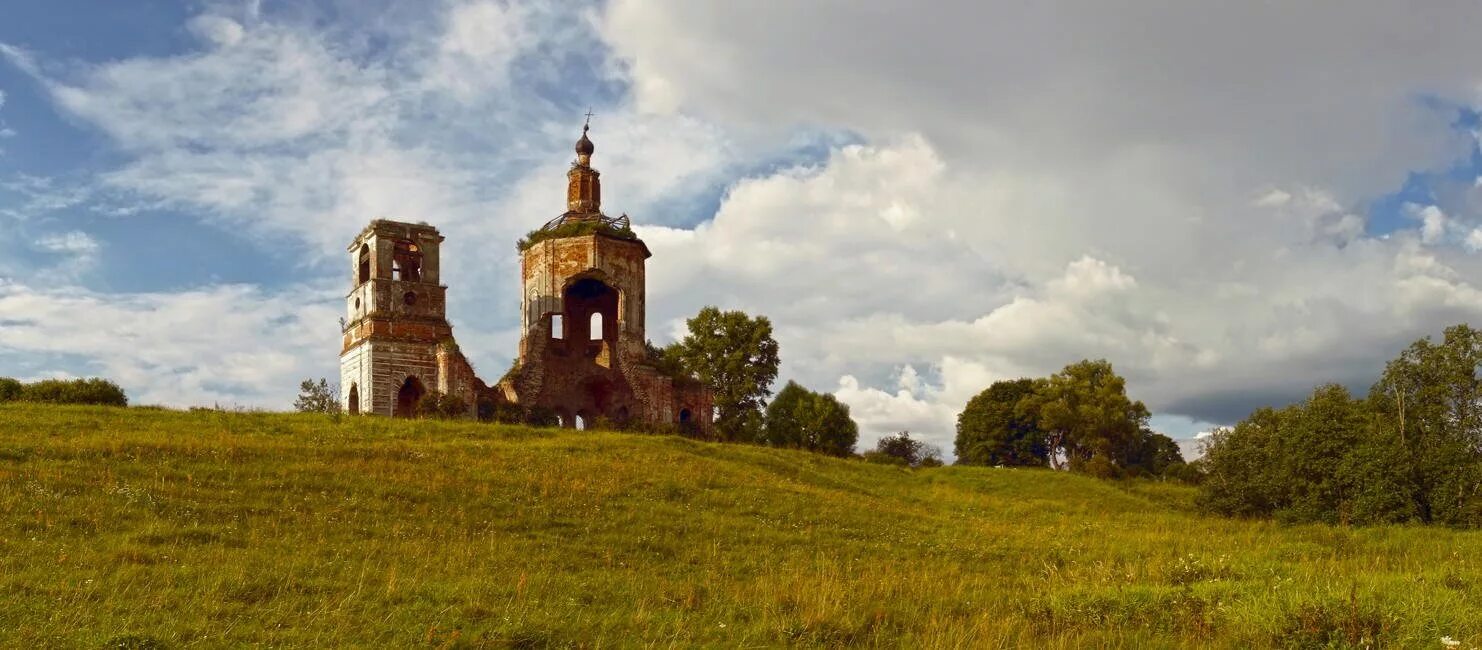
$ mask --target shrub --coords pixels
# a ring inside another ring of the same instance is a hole
[[[123,390],[111,381],[99,378],[64,380],[57,379],[40,381],[23,386],[18,399],[26,401],[61,404],[81,404],[115,406],[127,406],[127,398]]]
[[[20,381],[12,378],[0,377],[0,402],[12,401],[20,399],[24,386]]]
[[[320,378],[317,383],[311,379],[306,379],[301,382],[299,395],[296,400],[294,406],[298,412],[339,414],[340,408],[337,389],[330,386],[325,378]]]
[[[904,467],[910,466],[905,459],[880,451],[872,450],[863,453],[861,456],[863,460],[869,463],[876,464],[892,465]]]
[[[940,450],[935,446],[923,441],[911,439],[908,431],[902,431],[896,434],[882,438],[877,442],[876,449],[865,454],[866,460],[873,462],[882,462],[881,456],[897,459],[900,464],[912,467],[938,467],[942,465]]]
[[[458,396],[445,394],[437,391],[431,391],[422,396],[417,405],[416,411],[417,417],[435,419],[457,419],[467,417],[469,410],[467,402]]]
[[[531,231],[516,243],[518,252],[524,252],[536,243],[550,239],[554,239],[592,234],[599,234],[622,239],[637,239],[637,234],[628,227],[622,227],[598,220],[590,221],[570,221],[551,229],[542,228]]]
[[[480,421],[504,424],[521,424],[526,422],[525,412],[522,408],[503,399],[482,399],[477,402],[477,416]]]
[[[554,411],[548,408],[540,407],[530,407],[522,411],[523,420],[526,425],[540,427],[553,427],[559,424],[558,416]]]

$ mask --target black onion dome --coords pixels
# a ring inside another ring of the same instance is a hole
[[[584,127],[582,136],[577,142],[575,146],[575,152],[579,155],[584,155],[591,156],[594,152],[594,145],[587,136],[587,129]]]

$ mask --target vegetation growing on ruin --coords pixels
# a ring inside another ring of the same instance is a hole
[[[636,234],[628,225],[619,225],[602,220],[584,220],[582,221],[568,221],[552,228],[540,228],[531,231],[517,242],[517,250],[523,252],[535,244],[545,240],[595,234],[631,240],[638,239]]]
[[[1044,469],[953,467],[917,470],[751,445],[714,444],[667,436],[564,431],[473,423],[295,414],[196,412],[8,403],[0,406],[0,645],[11,647],[601,647],[630,645],[672,647],[868,646],[877,647],[1441,647],[1442,636],[1473,648],[1482,636],[1482,533],[1436,527],[1295,525],[1198,515],[1194,488],[1149,481],[1108,481]]]

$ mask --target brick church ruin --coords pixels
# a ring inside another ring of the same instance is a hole
[[[589,165],[594,148],[584,126],[568,176],[567,210],[521,241],[521,336],[516,364],[492,386],[479,379],[455,342],[446,314],[447,287],[440,280],[440,244],[445,240],[434,226],[386,220],[373,220],[348,247],[354,272],[341,353],[341,397],[346,413],[410,417],[431,390],[460,398],[472,414],[485,419],[495,412],[517,412],[532,420],[554,416],[562,427],[588,426],[599,418],[616,424],[669,425],[706,431],[712,426],[711,393],[689,378],[667,376],[651,364],[645,331],[645,263],[652,253],[632,231],[627,215],[614,218],[601,213],[600,173]]]

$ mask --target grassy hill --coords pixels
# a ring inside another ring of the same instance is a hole
[[[1439,647],[1443,635],[1475,648],[1482,638],[1482,534],[1423,528],[1340,529],[1204,518],[1191,512],[1191,489],[1150,483],[1111,483],[1046,471],[958,468],[913,471],[794,452],[651,436],[316,416],[0,405],[0,645],[9,647],[362,646],[396,647],[833,646],[994,647],[1356,645]]]

